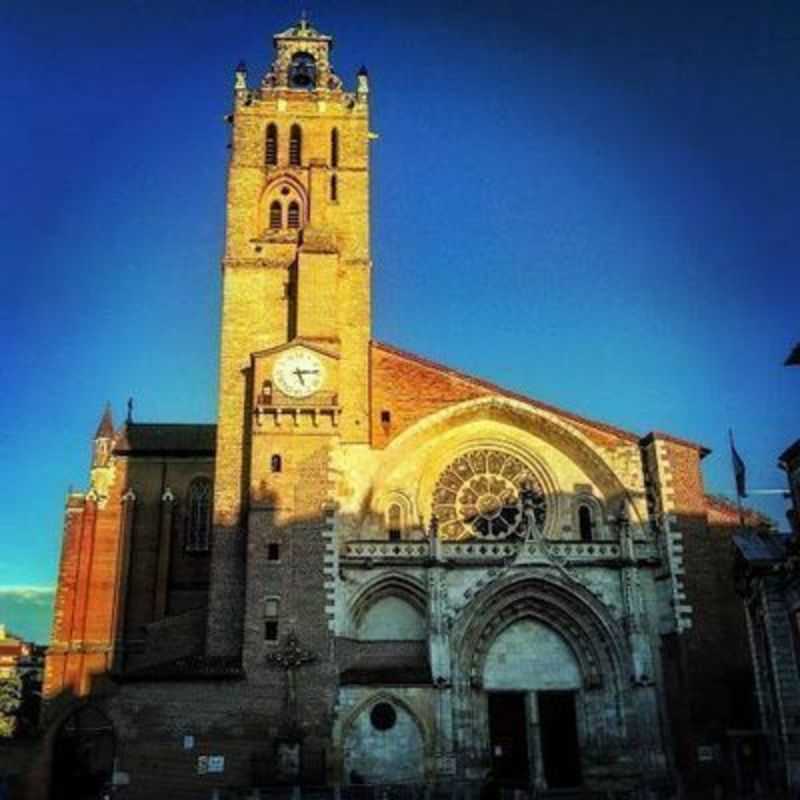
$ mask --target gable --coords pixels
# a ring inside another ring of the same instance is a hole
[[[426,416],[461,402],[495,395],[511,398],[558,415],[568,420],[597,445],[607,448],[639,442],[640,437],[631,432],[588,419],[510,391],[498,386],[378,342],[371,342],[371,414],[372,446],[379,449],[386,447],[392,440]],[[382,412],[389,412],[390,422],[383,421]]]

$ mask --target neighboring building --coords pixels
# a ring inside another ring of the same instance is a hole
[[[779,460],[779,467],[786,472],[791,502],[787,515],[792,532],[796,535],[800,535],[800,438],[782,453]]]
[[[7,679],[17,676],[17,670],[19,661],[27,654],[27,645],[19,638],[10,634],[6,629],[5,624],[0,624],[0,679]]]
[[[795,537],[781,534],[740,533],[735,536],[737,557],[734,575],[737,589],[743,599],[749,626],[751,655],[757,680],[757,692],[760,721],[760,739],[750,742],[753,778],[769,781],[775,787],[788,787],[793,796],[800,788],[800,674],[798,670],[798,637],[800,633],[800,555]]]
[[[9,633],[4,624],[0,624],[0,738],[27,736],[35,734],[38,723],[44,663],[45,648],[22,639]]]
[[[778,466],[787,473],[790,508],[787,514],[792,532],[782,535],[758,536],[751,534],[736,535],[737,555],[735,571],[737,589],[744,599],[749,626],[751,652],[755,674],[759,677],[758,695],[761,724],[765,735],[763,744],[764,758],[775,783],[788,785],[793,795],[800,789],[800,439],[780,455]],[[800,343],[793,348],[785,362],[785,366],[800,366]]]
[[[110,774],[112,762],[129,798],[279,783],[482,783],[490,771],[508,781],[558,789],[580,784],[601,790],[671,782],[677,763],[690,774],[737,711],[720,699],[716,681],[700,683],[705,663],[724,675],[725,641],[714,640],[715,654],[702,651],[712,639],[704,614],[730,601],[706,566],[730,531],[730,509],[704,495],[700,465],[705,448],[663,433],[640,435],[563,411],[371,339],[369,81],[362,68],[354,92],[345,92],[329,61],[332,41],[304,21],[275,37],[275,61],[257,87],[249,88],[244,66],[236,71],[224,260],[218,425],[126,423],[117,430],[107,409],[95,436],[89,490],[68,497],[53,633],[45,674],[55,789],[70,796],[80,753],[84,791],[94,791]],[[743,641],[730,645],[739,671]],[[741,617],[723,623],[741,632]]]
[[[26,641],[21,638],[10,633],[4,624],[0,624],[0,680],[13,677],[30,677],[41,682],[44,664],[44,647]]]

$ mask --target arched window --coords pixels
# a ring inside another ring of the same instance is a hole
[[[337,175],[331,175],[330,184],[330,200],[334,202],[338,201],[338,180]]]
[[[386,523],[389,540],[398,540],[402,538],[403,522],[403,511],[400,503],[394,503],[387,508],[386,517]]]
[[[266,132],[266,140],[265,161],[267,165],[277,165],[278,145],[278,133],[277,126],[273,123],[268,125]]]
[[[272,454],[270,462],[271,471],[274,473],[280,473],[282,470],[282,459],[280,454]]]
[[[296,229],[300,227],[300,211],[299,204],[295,201],[291,201],[288,207],[288,227]]]
[[[279,619],[280,599],[276,597],[265,597],[264,614],[264,639],[268,642],[278,642],[278,627]]]
[[[338,129],[333,128],[331,132],[331,159],[330,157],[331,166],[335,168],[339,166],[339,138]]]
[[[208,552],[210,544],[212,495],[212,482],[206,478],[198,478],[192,482],[189,489],[185,539],[184,544],[186,552]]]
[[[581,505],[578,510],[578,524],[581,541],[586,542],[592,541],[594,523],[593,525],[592,512],[588,505]]]
[[[269,225],[270,229],[280,229],[282,226],[282,207],[279,201],[276,200],[271,203],[269,213]]]
[[[300,166],[302,162],[302,132],[299,125],[295,124],[291,126],[290,134],[289,153],[289,164],[292,166]]]

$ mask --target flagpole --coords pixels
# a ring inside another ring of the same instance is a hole
[[[734,474],[734,479],[738,512],[740,531],[744,533],[744,515],[741,500],[739,481],[737,474],[736,456],[738,455],[735,448],[732,430],[733,429],[729,428],[729,439],[731,450],[732,463]]]

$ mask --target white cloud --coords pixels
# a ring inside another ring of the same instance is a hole
[[[15,585],[8,586],[0,586],[0,600],[13,600],[11,599],[24,600],[36,604],[51,604],[55,591],[55,586]]]

